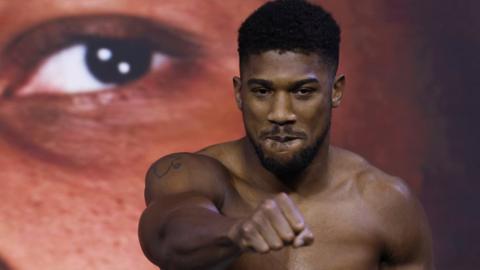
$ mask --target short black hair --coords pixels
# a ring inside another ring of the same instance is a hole
[[[292,51],[304,53],[316,53],[320,55],[326,63],[336,70],[339,60],[340,28],[331,15],[320,6],[312,4],[303,0],[278,0],[267,2],[251,14],[242,24],[238,32],[238,51],[241,65],[250,54],[259,54],[271,50],[288,51]]]

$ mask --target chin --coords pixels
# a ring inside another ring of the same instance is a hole
[[[321,146],[325,141],[330,129],[330,121],[326,128],[318,138],[314,142],[310,144],[304,139],[296,139],[285,142],[276,142],[268,139],[260,140],[252,136],[250,132],[246,129],[247,137],[253,146],[258,157],[263,166],[268,170],[279,177],[286,176],[291,176],[299,173],[309,166],[317,154]]]
[[[315,147],[308,147],[304,149],[295,151],[291,151],[273,152],[267,150],[261,147],[255,146],[255,149],[260,160],[263,166],[268,170],[279,177],[284,176],[289,176],[297,174],[305,169],[310,164],[314,157],[317,151]]]

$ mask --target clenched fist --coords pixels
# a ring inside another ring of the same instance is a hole
[[[261,203],[250,217],[236,223],[231,229],[229,233],[230,238],[239,246],[244,250],[251,250],[262,253],[272,250],[278,250],[286,246],[300,247],[310,245],[313,241],[313,235],[306,225],[303,217],[299,210],[287,194],[282,193],[269,200],[268,199]]]

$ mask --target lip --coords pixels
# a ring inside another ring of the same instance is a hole
[[[301,145],[301,140],[299,137],[287,136],[268,136],[266,137],[265,138],[265,146],[272,151],[277,152],[289,152],[297,148]]]
[[[274,136],[267,136],[266,139],[278,142],[283,143],[291,141],[298,139],[300,139],[299,137],[291,136],[286,136],[276,135]]]

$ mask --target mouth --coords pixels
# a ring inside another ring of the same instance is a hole
[[[267,136],[266,139],[282,143],[288,142],[293,140],[300,139],[299,137],[291,136],[284,136],[277,135],[273,136]]]
[[[265,142],[266,146],[275,152],[286,152],[296,148],[300,146],[301,144],[301,140],[303,140],[299,137],[293,136],[288,136],[276,135],[274,136],[266,136],[265,138]]]

